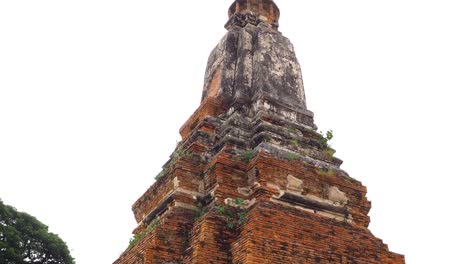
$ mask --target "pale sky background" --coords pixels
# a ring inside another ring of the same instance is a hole
[[[0,0],[0,197],[6,203],[35,216],[67,242],[78,264],[95,264],[112,263],[126,247],[135,224],[130,206],[151,185],[179,139],[178,129],[199,105],[208,54],[225,33],[224,25],[231,0],[176,1],[66,0]],[[344,163],[342,167],[368,187],[368,197],[372,202],[370,230],[396,252],[404,254],[409,264],[466,264],[468,228],[466,152],[468,148],[467,102],[468,74],[468,2],[464,0],[361,0],[297,1],[276,0],[281,10],[280,29],[294,44],[303,72],[309,109],[315,112],[317,124],[321,130],[333,129],[335,133],[333,144]]]

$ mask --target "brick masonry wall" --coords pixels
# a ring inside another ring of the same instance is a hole
[[[116,264],[165,263],[332,263],[400,264],[404,262],[404,257],[389,251],[387,246],[367,229],[367,222],[357,221],[358,217],[353,217],[351,221],[334,217],[327,214],[322,215],[319,210],[286,203],[277,198],[279,193],[288,189],[287,176],[293,174],[302,180],[303,186],[313,187],[333,184],[341,186],[345,193],[351,197],[349,205],[365,212],[369,209],[369,204],[365,197],[365,188],[358,182],[336,175],[316,175],[312,170],[306,170],[307,164],[299,161],[293,162],[279,160],[268,154],[261,153],[247,164],[225,149],[209,164],[210,168],[204,176],[204,181],[215,187],[208,191],[213,195],[212,200],[204,206],[198,202],[199,209],[189,209],[176,206],[175,201],[191,202],[189,198],[177,198],[160,217],[161,223],[132,248],[123,254]],[[229,207],[228,199],[245,198],[247,215],[246,222],[241,225],[230,228],[225,217],[215,209],[220,206]],[[250,187],[250,193],[244,191]],[[295,185],[296,190],[301,186]],[[297,195],[304,195],[304,191]]]
[[[233,263],[331,263],[394,264],[405,263],[402,256],[388,252],[388,248],[381,240],[376,238],[365,228],[341,222],[305,212],[292,207],[284,206],[266,202],[262,202],[256,205],[248,214],[248,222],[244,225],[239,238],[232,245]]]
[[[231,7],[226,35],[211,53],[207,67],[201,105],[180,129],[182,139],[154,183],[131,207],[138,225],[133,232],[139,238],[120,257],[114,264],[169,264],[194,263],[233,264],[286,263],[405,264],[404,256],[389,252],[388,247],[368,230],[371,203],[366,199],[367,188],[340,168],[342,161],[336,157],[326,138],[316,130],[313,113],[307,110],[300,68],[290,41],[277,31],[279,10],[272,0],[236,0]]]

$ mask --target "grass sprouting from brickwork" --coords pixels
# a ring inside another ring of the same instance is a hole
[[[215,207],[215,212],[220,216],[225,219],[226,223],[228,229],[236,229],[246,222],[247,220],[247,209],[242,208],[236,206],[240,206],[244,203],[244,199],[240,198],[236,198],[234,202],[235,206],[233,206],[219,205]]]
[[[256,152],[253,150],[248,150],[238,154],[239,156],[239,158],[242,162],[247,163],[251,160],[256,156]]]
[[[129,250],[135,246],[140,240],[156,228],[159,224],[159,219],[155,219],[149,224],[145,230],[139,233],[134,235],[132,239],[130,241],[127,250]]]

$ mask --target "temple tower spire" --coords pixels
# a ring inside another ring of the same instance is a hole
[[[404,256],[391,252],[385,244],[368,230],[370,203],[366,197],[366,187],[340,168],[342,161],[337,158],[326,137],[317,131],[313,113],[307,109],[300,67],[291,42],[277,30],[280,12],[273,0],[236,0],[229,9],[229,20],[226,25],[227,32],[211,53],[207,64],[201,102],[198,108],[180,129],[181,140],[153,184],[132,206],[137,226],[134,231],[135,236],[127,249],[114,264],[195,264],[214,263],[218,264],[351,263],[382,264],[405,264]]]

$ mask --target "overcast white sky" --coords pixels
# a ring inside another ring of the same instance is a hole
[[[42,1],[0,0],[0,199],[37,217],[67,242],[78,264],[112,263],[126,247],[135,223],[131,210],[132,203],[150,186],[179,139],[178,130],[199,104],[205,66],[209,53],[226,31],[223,27],[231,0],[127,1],[116,0]],[[292,1],[276,0],[281,10],[280,29],[294,43],[303,71],[309,109],[315,112],[317,125],[323,130],[334,129],[336,138],[332,141],[339,157],[344,160],[343,168],[367,186],[372,204],[370,229],[396,252],[406,255],[407,263],[416,264],[466,263],[467,213],[467,173],[465,168],[468,145],[467,105],[468,71],[468,4],[467,0],[376,0]]]

